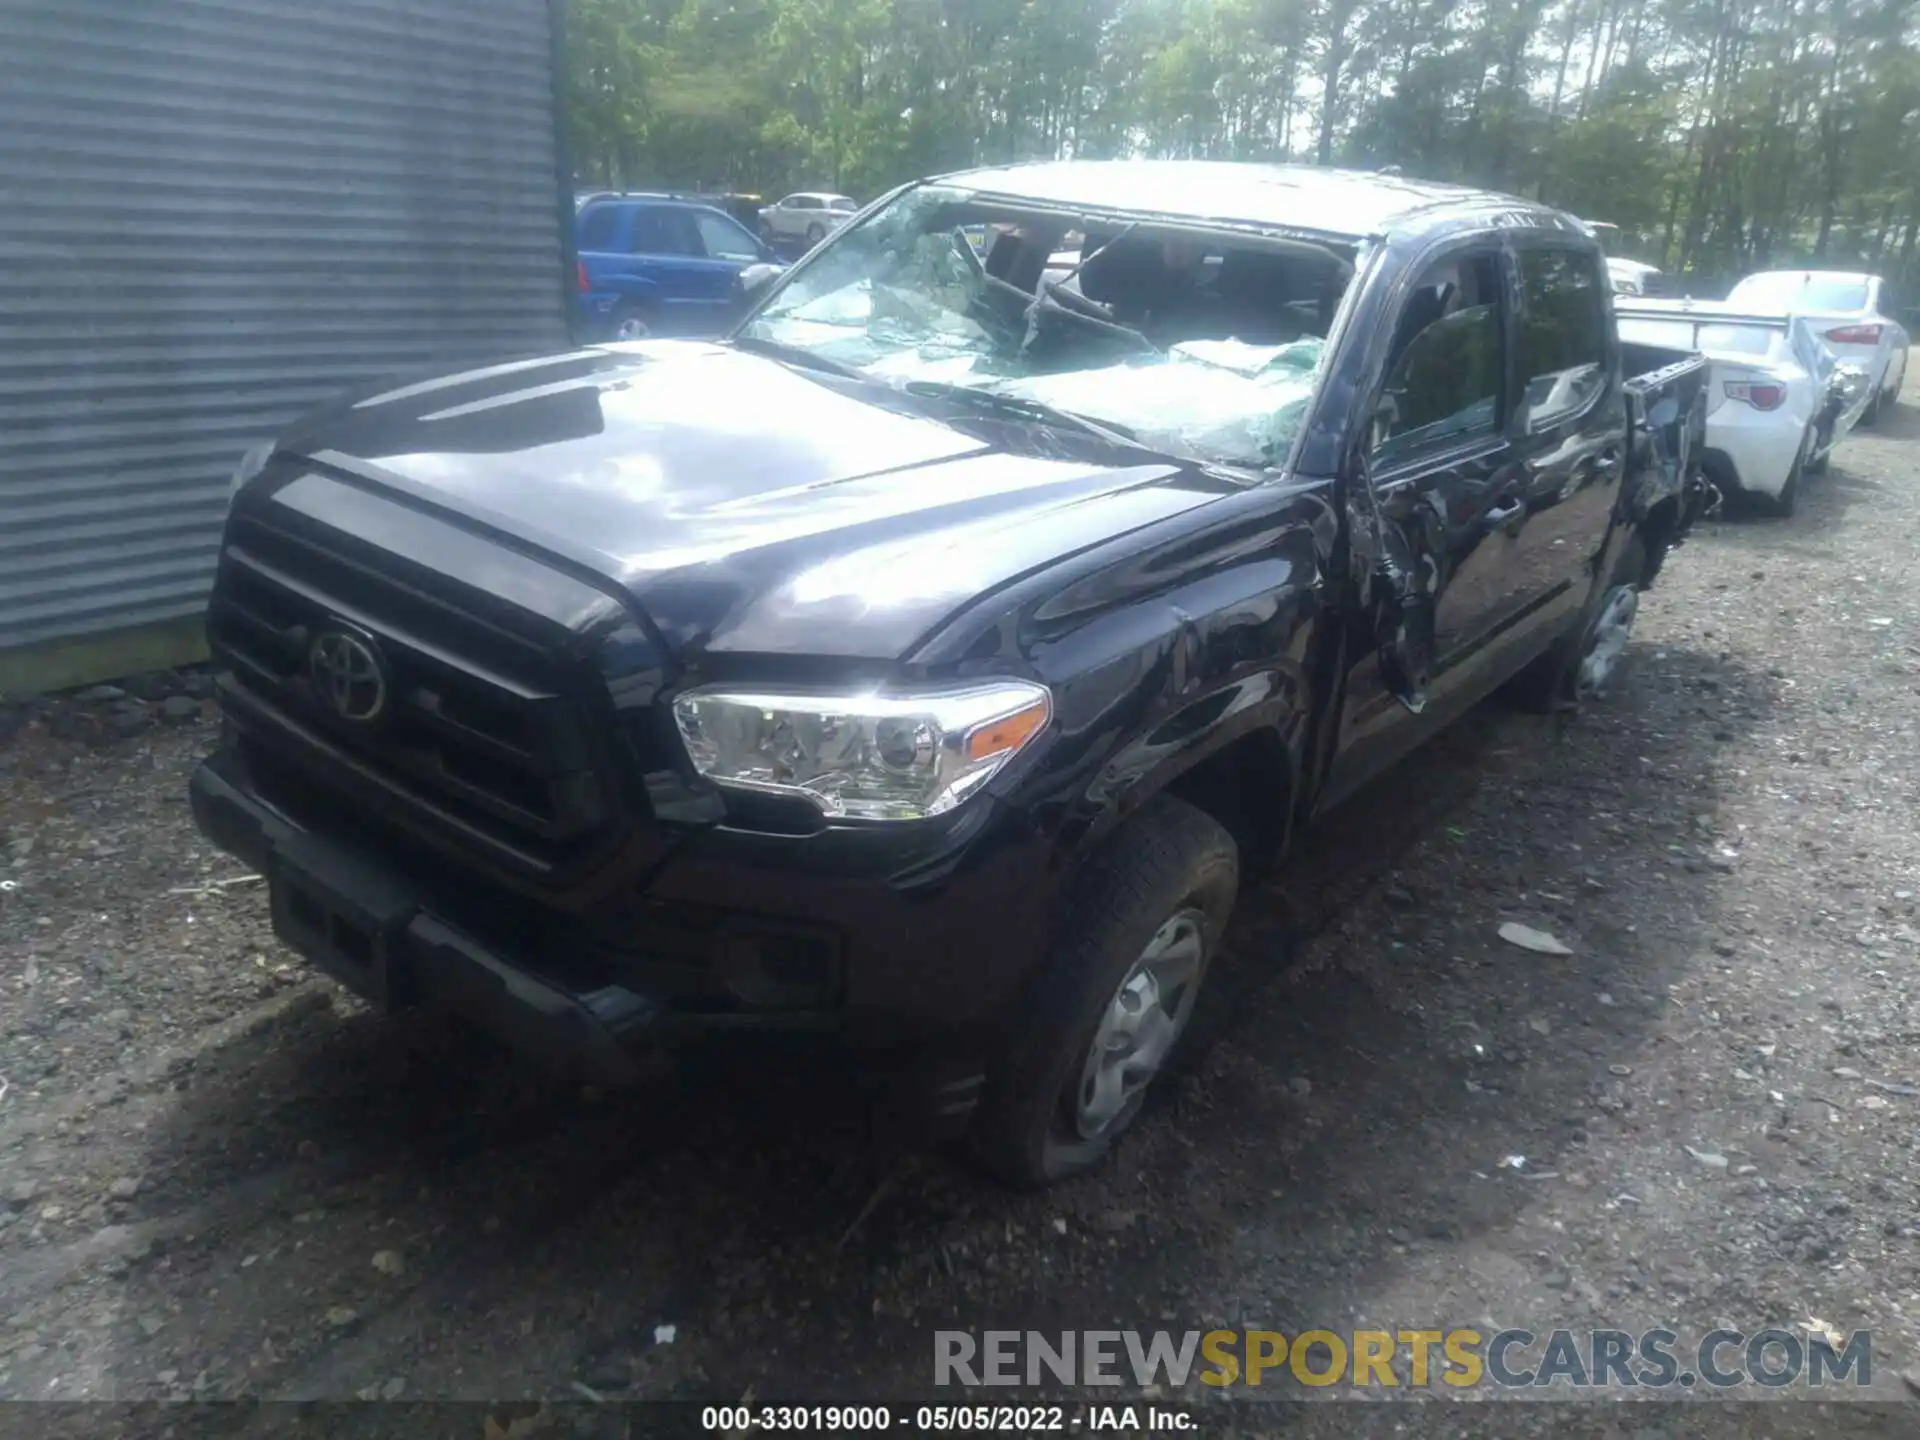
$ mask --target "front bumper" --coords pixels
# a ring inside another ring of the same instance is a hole
[[[885,1109],[938,1130],[963,1127],[979,1096],[1007,1007],[1044,954],[1046,884],[1029,849],[999,842],[935,886],[892,886],[833,854],[804,866],[782,854],[781,837],[708,834],[687,845],[625,894],[584,915],[548,909],[428,863],[385,833],[354,829],[338,811],[308,811],[239,745],[229,743],[196,768],[189,791],[196,822],[211,842],[267,876],[276,934],[305,958],[383,1011],[422,1006],[454,1011],[546,1066],[604,1086],[626,1085],[646,1074],[661,1054],[697,1037],[744,1032],[832,1032],[883,1062],[869,1068],[889,1082]]]
[[[196,824],[212,842],[267,877],[275,931],[293,950],[383,1011],[432,1002],[466,1016],[522,1052],[600,1083],[626,1084],[640,1077],[649,1043],[659,1039],[665,1012],[660,1002],[622,986],[608,985],[582,991],[543,977],[433,914],[413,887],[340,845],[309,832],[252,792],[245,765],[229,750],[197,766],[188,788]]]

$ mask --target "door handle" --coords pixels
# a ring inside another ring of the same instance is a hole
[[[1514,526],[1525,515],[1525,505],[1523,500],[1516,499],[1503,506],[1488,510],[1482,517],[1483,528],[1489,532]]]

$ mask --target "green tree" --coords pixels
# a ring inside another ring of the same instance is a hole
[[[1920,0],[643,0],[571,0],[567,122],[582,183],[839,189],[865,196],[914,176],[985,163],[1059,156],[1179,156],[1401,166],[1407,173],[1524,193],[1617,225],[1628,253],[1711,283],[1753,267],[1805,261],[1878,267],[1920,302]]]

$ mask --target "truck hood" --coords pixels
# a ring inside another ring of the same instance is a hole
[[[278,448],[389,488],[415,505],[451,513],[593,570],[626,590],[673,649],[895,658],[961,606],[1037,568],[1114,536],[1200,506],[1238,487],[1230,480],[1093,437],[940,410],[880,385],[817,374],[721,344],[651,340],[505,364],[350,396],[309,417],[284,436]]]

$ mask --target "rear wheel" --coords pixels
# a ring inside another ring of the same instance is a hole
[[[1163,795],[1140,808],[1090,864],[1062,929],[1061,940],[1014,1028],[976,1123],[974,1146],[983,1163],[1008,1183],[1034,1189],[1092,1168],[1135,1120],[1152,1080],[1163,1071],[1183,1034],[1231,911],[1238,882],[1238,855],[1234,840],[1218,822],[1192,805]]]
[[[806,228],[806,239],[809,245],[817,245],[824,238],[825,232],[824,226],[818,222],[813,222]]]
[[[1648,556],[1644,540],[1637,534],[1630,539],[1615,564],[1609,582],[1590,611],[1572,644],[1560,643],[1521,672],[1509,686],[1508,695],[1521,708],[1539,713],[1569,710],[1606,696],[1621,668],[1637,616],[1639,593],[1647,578]]]
[[[1604,698],[1619,669],[1631,641],[1639,600],[1637,579],[1622,580],[1609,587],[1589,629],[1574,675],[1573,686],[1574,698],[1580,703]]]
[[[613,323],[613,339],[620,341],[644,340],[653,333],[652,317],[645,310],[637,306],[625,306],[616,312]]]

